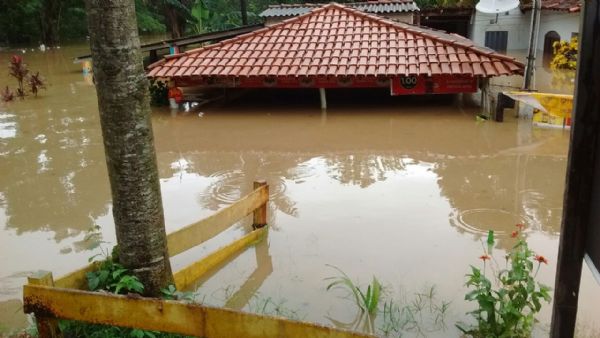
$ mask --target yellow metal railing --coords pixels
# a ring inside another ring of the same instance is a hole
[[[24,312],[35,314],[40,338],[52,338],[61,336],[56,324],[56,319],[66,319],[101,324],[175,333],[185,335],[211,338],[216,337],[341,337],[368,337],[368,335],[341,330],[309,323],[219,308],[168,300],[118,295],[114,294],[84,291],[87,287],[86,273],[97,268],[97,262],[86,267],[66,275],[54,281],[50,272],[43,272],[29,278],[23,290]],[[187,226],[167,236],[169,255],[172,257],[203,243],[227,229],[245,216],[253,214],[253,231],[173,274],[177,289],[185,289],[250,246],[265,238],[267,234],[267,205],[269,197],[269,188],[265,181],[254,182],[254,191],[230,206],[221,210],[209,217],[198,222]],[[268,266],[272,269],[270,259]]]

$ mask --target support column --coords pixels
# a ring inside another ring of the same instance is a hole
[[[326,92],[325,88],[319,88],[320,95],[321,107],[322,110],[326,110],[327,108],[327,103]]]

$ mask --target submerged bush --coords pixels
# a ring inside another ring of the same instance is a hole
[[[511,237],[516,238],[517,242],[513,248],[505,257],[505,268],[500,268],[491,254],[491,250],[494,244],[494,233],[490,231],[488,237],[488,251],[479,257],[483,263],[483,270],[471,265],[471,273],[467,275],[467,287],[474,289],[465,295],[465,300],[477,302],[477,307],[474,311],[467,313],[476,320],[477,324],[470,326],[463,323],[457,323],[457,328],[467,335],[478,338],[497,338],[504,337],[523,338],[530,337],[536,319],[535,315],[539,312],[542,306],[540,300],[550,301],[550,288],[536,281],[537,274],[542,263],[547,264],[546,258],[531,251],[523,234],[524,225],[518,224]],[[488,268],[490,277],[488,279]]]

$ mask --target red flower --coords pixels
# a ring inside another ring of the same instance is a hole
[[[523,230],[525,227],[525,225],[520,223],[515,225],[517,226],[516,227],[520,229],[521,230]]]
[[[513,238],[515,238],[519,235],[519,231],[514,231],[511,233],[511,237]]]
[[[540,255],[536,255],[534,259],[540,263],[541,265],[541,263],[548,264],[548,261],[544,256]]]
[[[479,257],[479,258],[485,262],[486,260],[490,260],[492,258],[489,255],[485,254]]]

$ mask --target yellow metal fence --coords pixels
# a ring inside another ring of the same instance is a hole
[[[370,337],[363,334],[341,330],[319,325],[277,317],[254,314],[233,310],[175,301],[86,291],[87,286],[86,273],[97,269],[94,263],[53,281],[52,273],[46,272],[30,277],[23,290],[24,312],[35,314],[40,338],[52,338],[61,336],[56,324],[58,318],[92,323],[168,332],[191,336],[214,338],[219,337],[297,337],[301,338],[318,337]],[[201,244],[214,237],[248,215],[253,214],[253,231],[173,274],[177,289],[185,289],[243,251],[250,246],[264,240],[268,233],[267,220],[267,205],[269,197],[269,188],[265,181],[254,182],[254,190],[249,194],[230,206],[221,210],[209,217],[198,222],[187,226],[167,236],[169,255],[172,257]]]

